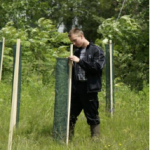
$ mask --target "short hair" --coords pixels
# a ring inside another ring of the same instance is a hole
[[[71,37],[72,34],[83,35],[84,35],[83,31],[81,29],[77,28],[74,28],[70,30],[68,34],[68,37]]]

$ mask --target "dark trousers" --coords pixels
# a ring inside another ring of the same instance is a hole
[[[75,125],[77,118],[83,109],[84,111],[84,113],[87,119],[87,123],[90,125],[96,125],[100,123],[100,121],[98,113],[99,104],[98,99],[98,93],[87,93],[87,82],[84,82],[78,81],[77,87],[75,93],[74,91],[72,92],[71,105],[70,123],[71,127],[73,125]]]

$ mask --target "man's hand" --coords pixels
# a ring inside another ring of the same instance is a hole
[[[80,59],[78,57],[74,56],[70,56],[68,59],[71,61],[73,61],[77,63],[78,63]]]

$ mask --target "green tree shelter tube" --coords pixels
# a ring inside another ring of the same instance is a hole
[[[0,82],[2,78],[2,67],[3,61],[4,47],[5,43],[5,39],[4,37],[1,43],[0,41]]]
[[[2,44],[4,43],[0,42],[0,79],[1,81],[2,68]]]
[[[114,63],[113,58],[113,45],[111,40],[110,39],[110,43],[105,46],[106,50],[106,110],[110,112],[112,115],[114,111],[114,101],[115,103],[114,98],[114,66],[113,61]]]
[[[53,131],[53,135],[54,139],[64,142],[66,142],[67,134],[67,123],[68,109],[67,111],[68,105],[68,78],[69,76],[68,59],[64,58],[57,58],[56,65],[56,75],[55,92],[55,98],[54,115]]]

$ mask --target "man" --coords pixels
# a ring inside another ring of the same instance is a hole
[[[104,67],[105,61],[104,53],[103,53],[102,49],[92,43],[89,42],[84,36],[84,34],[82,30],[75,28],[69,31],[68,37],[73,44],[75,46],[79,48],[75,51],[73,56],[69,57],[69,61],[73,61],[73,66],[72,87],[71,105],[70,124],[70,140],[74,134],[74,129],[77,118],[82,110],[83,110],[87,120],[87,122],[90,126],[91,132],[91,137],[99,137],[100,133],[100,121],[98,111],[99,106],[98,97],[98,92],[101,91],[101,84],[102,68]]]

